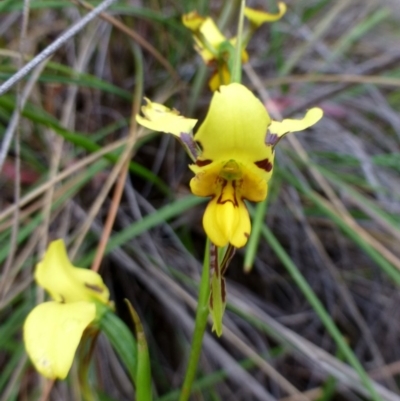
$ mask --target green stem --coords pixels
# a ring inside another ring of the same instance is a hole
[[[242,43],[244,16],[245,0],[241,0],[240,12],[239,17],[237,37],[234,58],[233,68],[231,76],[231,82],[241,83],[242,63]]]
[[[205,249],[202,275],[201,280],[198,303],[196,314],[196,318],[191,350],[187,369],[179,400],[180,401],[187,401],[190,396],[192,385],[194,381],[197,369],[199,358],[201,353],[203,336],[207,325],[207,320],[209,312],[208,304],[210,287],[209,280],[210,252],[210,242],[208,238]]]
[[[353,367],[358,374],[361,380],[370,393],[373,400],[377,401],[381,400],[372,385],[369,377],[359,361],[344,339],[341,333],[314,292],[297,268],[279,242],[267,226],[265,224],[262,228],[262,233],[269,244],[290,274],[304,295],[319,317],[327,330],[346,359]]]
[[[246,248],[244,263],[244,272],[249,273],[252,269],[258,246],[260,241],[261,229],[264,223],[267,207],[268,197],[265,200],[257,204],[253,217],[251,234]]]

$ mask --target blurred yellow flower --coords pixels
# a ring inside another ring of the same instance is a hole
[[[244,15],[256,29],[263,24],[267,22],[274,22],[282,18],[286,12],[287,8],[285,3],[279,2],[278,4],[279,12],[275,14],[268,13],[261,10],[252,9],[245,6]]]
[[[265,106],[243,85],[234,83],[226,86],[222,86],[214,94],[206,117],[192,140],[196,145],[186,147],[193,150],[192,157],[196,162],[189,167],[195,174],[190,183],[191,190],[196,195],[211,198],[203,217],[203,226],[209,238],[215,245],[222,247],[230,244],[237,248],[244,247],[251,232],[251,224],[245,200],[259,202],[267,198],[268,182],[272,174],[274,159],[274,147],[281,137],[287,133],[306,129],[319,121],[323,114],[322,109],[314,108],[308,111],[302,120],[286,119],[280,122],[271,120]],[[169,126],[153,125],[152,129],[167,132],[174,131],[173,120]],[[188,137],[191,133],[187,130],[185,142],[189,144]],[[140,124],[143,117],[137,116],[137,120]]]
[[[214,66],[215,70],[209,82],[209,86],[212,91],[218,89],[220,85],[225,85],[231,83],[230,64],[232,61],[233,53],[237,38],[235,37],[228,39],[223,35],[215,23],[212,18],[199,15],[195,10],[182,16],[182,22],[192,33],[195,44],[195,48],[207,65]],[[251,9],[246,7],[244,14],[250,22],[251,28],[250,32],[244,35],[244,39],[242,42],[242,63],[246,63],[249,57],[245,48],[254,30],[266,22],[272,22],[281,18],[286,13],[286,5],[283,3],[278,3],[279,11],[277,14],[272,14],[261,11]]]
[[[170,109],[163,105],[158,103],[152,102],[149,99],[145,98],[147,104],[141,107],[143,117],[137,114],[136,119],[139,124],[154,131],[161,131],[172,134],[179,137],[182,132],[191,132],[198,120],[185,118],[175,109]]]
[[[55,379],[64,379],[67,375],[73,361],[74,355],[84,331],[96,318],[96,303],[109,304],[109,292],[100,275],[93,271],[74,267],[69,261],[63,240],[56,240],[50,244],[41,262],[37,264],[35,272],[35,281],[51,295],[53,301],[45,302],[35,307],[29,314],[25,321],[23,333],[26,350],[32,362],[39,373],[48,378]]]

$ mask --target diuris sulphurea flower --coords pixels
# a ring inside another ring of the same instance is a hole
[[[53,300],[39,304],[30,312],[25,321],[23,333],[26,350],[37,371],[44,376],[51,379],[64,379],[67,375],[72,364],[75,353],[85,329],[97,319],[96,303],[109,304],[109,292],[100,275],[90,270],[74,267],[68,258],[63,240],[56,240],[50,244],[41,262],[37,264],[35,272],[35,281],[48,292]]]
[[[185,27],[189,29],[192,33],[195,44],[195,50],[199,53],[205,64],[214,67],[214,71],[209,81],[209,87],[213,92],[221,86],[231,82],[231,70],[233,59],[232,57],[237,38],[227,39],[219,29],[211,17],[204,17],[200,15],[195,11],[182,15],[182,22]],[[258,10],[253,9],[246,7],[243,13],[250,23],[250,27],[245,34],[242,43],[242,49],[241,59],[242,63],[247,63],[249,56],[245,49],[254,31],[267,22],[273,22],[279,20],[286,13],[286,5],[281,2],[277,4],[279,9],[278,13],[273,14]]]
[[[229,244],[237,248],[243,247],[247,242],[251,229],[250,217],[244,201],[260,202],[266,198],[268,191],[268,183],[272,174],[274,162],[274,148],[277,143],[286,133],[304,130],[319,121],[323,114],[320,108],[311,108],[301,120],[287,119],[280,122],[271,119],[264,105],[243,85],[236,83],[221,86],[214,94],[206,118],[193,137],[192,130],[198,120],[184,118],[175,110],[171,110],[162,105],[150,102],[142,108],[143,116],[135,116],[138,123],[152,130],[171,133],[180,139],[195,162],[189,166],[195,175],[189,184],[194,195],[211,198],[203,217],[203,226],[212,243],[219,247],[223,247]]]

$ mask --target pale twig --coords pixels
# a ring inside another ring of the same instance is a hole
[[[110,5],[117,0],[106,0],[93,10],[68,30],[23,67],[18,70],[16,74],[15,74],[0,86],[0,95],[4,94],[7,91],[16,83],[18,82],[37,66],[41,64],[32,76],[24,90],[21,100],[21,107],[22,109],[38,77],[46,64],[44,61],[63,45],[67,41],[75,35],[100,13],[110,6]],[[9,148],[16,126],[18,125],[19,117],[19,113],[14,113],[7,128],[0,151],[0,173]],[[26,58],[23,54],[22,58]]]
[[[303,356],[305,360],[312,364],[317,370],[333,376],[337,379],[339,383],[365,396],[369,395],[368,391],[362,383],[354,369],[339,360],[321,348],[315,345],[295,332],[285,327],[266,313],[257,306],[250,303],[248,299],[242,299],[242,295],[237,290],[236,293],[231,295],[231,303],[243,313],[250,317],[256,318],[268,327],[268,332],[273,333],[273,337],[281,343],[287,345],[294,349],[298,356]],[[373,381],[372,384],[381,398],[388,401],[400,401],[400,397],[395,393]]]
[[[321,397],[321,396],[324,392],[324,391],[321,386],[313,389],[305,391],[302,393],[301,394],[306,397],[310,400],[314,400]],[[296,401],[298,400],[298,396],[296,395],[292,395],[282,398],[281,398],[277,401]]]
[[[92,163],[103,157],[107,154],[126,144],[128,138],[123,138],[108,145],[96,152],[79,161],[77,161],[72,165],[58,174],[52,179],[44,183],[29,193],[21,199],[19,204],[10,206],[0,214],[0,222],[12,214],[16,207],[22,207],[29,203],[40,195],[53,185],[61,181]],[[2,231],[8,227],[7,222],[0,227],[0,231]]]
[[[282,389],[299,401],[309,401],[309,399],[306,395],[302,393],[294,386],[282,375],[257,352],[247,344],[237,335],[231,330],[228,327],[224,326],[224,339],[228,341],[232,345],[247,357],[252,359],[259,368],[262,371],[269,377],[275,381]]]
[[[0,154],[0,173],[3,167],[6,156],[7,156],[12,139],[19,122],[20,116],[18,106],[14,111],[11,117],[8,125],[6,130],[4,134],[4,138],[1,145]],[[23,109],[28,98],[41,73],[46,65],[47,61],[45,61],[36,68],[25,86],[20,98],[20,108]]]
[[[165,306],[173,316],[179,316],[179,322],[188,331],[193,329],[193,321],[187,310],[176,296],[183,297],[184,301],[194,310],[196,309],[197,301],[165,274],[160,270],[156,268],[141,269],[122,249],[116,249],[110,255],[117,261],[119,266],[123,267],[134,273],[137,277],[146,287],[153,296],[158,299],[160,304]],[[208,351],[208,354],[213,356],[218,364],[224,368],[229,376],[233,381],[241,383],[243,389],[252,394],[257,400],[268,401],[276,401],[274,397],[248,372],[242,368],[226,350],[218,344],[214,337],[206,333],[204,340],[204,349]],[[160,281],[159,278],[165,278],[169,281]],[[175,290],[179,291],[177,294]]]
[[[86,235],[89,230],[91,225],[102,205],[111,188],[114,184],[127,160],[130,159],[132,143],[131,142],[131,146],[127,146],[125,150],[107,178],[98,196],[92,206],[90,210],[87,218],[80,227],[79,226],[73,235],[77,235],[74,245],[70,251],[70,256],[72,260],[74,258],[78,250]]]
[[[106,13],[101,13],[100,18],[109,23],[119,30],[127,35],[132,39],[140,46],[149,52],[164,67],[175,81],[181,80],[173,67],[163,55],[154,47],[135,31],[131,29],[121,21],[110,15]],[[69,0],[76,5],[80,5],[89,10],[93,9],[92,5],[82,0]]]
[[[145,270],[139,267],[120,247],[111,252],[111,257],[117,261],[118,266],[126,269],[132,273],[139,279],[161,304],[166,306],[168,312],[175,316],[180,316],[179,323],[188,331],[193,330],[193,321],[187,310],[189,309],[183,307],[181,301],[175,296],[184,296],[184,299],[192,309],[196,309],[197,301],[171,279],[167,282],[158,280],[160,270],[155,268],[149,268]],[[208,351],[208,354],[213,356],[218,364],[224,368],[231,379],[242,384],[244,389],[255,396],[257,400],[264,401],[277,401],[267,391],[263,386],[254,379],[254,377],[241,367],[229,354],[224,348],[220,346],[213,336],[206,334],[204,341],[204,349]],[[94,220],[91,227],[93,232],[99,237],[103,230],[103,226]],[[77,209],[80,218],[86,220],[89,216],[81,209]],[[164,274],[162,277],[169,277]]]
[[[296,395],[297,399],[303,401],[308,401],[308,398],[305,396],[296,388],[272,366],[255,351],[235,334],[234,332],[224,325],[224,339],[226,340],[247,357],[251,358],[258,367],[268,376],[278,384],[290,395]],[[179,296],[190,307],[195,310],[197,305],[196,300],[184,289],[168,276],[161,269],[152,269],[148,268],[149,273],[158,278],[158,280],[164,283],[165,287],[170,287],[173,293]],[[211,317],[209,321],[211,325],[212,323]]]
[[[319,82],[326,83],[340,83],[363,84],[370,84],[384,86],[400,87],[400,79],[395,77],[371,75],[341,74],[328,74],[310,73],[312,74],[293,75],[263,79],[262,81],[264,85],[268,87],[273,86],[279,86],[287,84],[304,83],[315,83]]]
[[[19,250],[18,255],[13,264],[13,268],[11,270],[9,274],[8,283],[4,287],[4,295],[0,302],[0,311],[6,304],[6,295],[9,299],[11,294],[9,294],[11,286],[14,284],[13,280],[17,275],[20,272],[21,268],[26,261],[33,253],[42,234],[42,228],[38,227],[35,231],[32,236],[30,236],[26,245],[23,250]],[[32,275],[28,274],[29,281],[30,283],[33,279]],[[20,285],[17,280],[16,287]]]
[[[17,92],[16,122],[15,155],[15,167],[14,190],[14,201],[17,205],[20,199],[21,191],[20,184],[21,186],[21,166],[20,131],[19,122],[22,109],[22,97],[20,84],[18,85]],[[19,208],[16,208],[14,212],[13,224],[12,228],[9,248],[7,257],[3,271],[2,278],[0,285],[0,299],[4,296],[3,292],[7,282],[7,277],[11,268],[11,266],[14,260],[14,255],[17,248],[17,240],[19,229]],[[30,0],[24,0],[22,24],[21,29],[19,45],[19,50],[20,56],[18,60],[18,69],[22,67],[24,56],[24,43],[26,36],[29,19]],[[0,162],[0,172],[1,170],[1,160]],[[12,136],[11,132],[10,139]]]
[[[78,74],[83,73],[95,48],[92,44],[93,40],[98,39],[97,33],[98,29],[93,29],[90,34],[84,37],[82,46],[73,67],[74,73]],[[48,130],[50,141],[50,146],[55,145],[51,153],[51,159],[49,177],[49,181],[52,181],[57,174],[61,160],[64,141],[63,137],[59,136],[52,130]],[[41,257],[44,253],[47,246],[48,238],[48,230],[50,219],[53,195],[54,193],[54,185],[48,188],[44,198],[43,214],[44,218],[42,224],[44,228],[39,248],[39,256]],[[78,91],[78,87],[76,84],[69,87],[68,94],[65,104],[62,111],[61,126],[67,129],[74,129],[74,108]]]
[[[21,382],[21,377],[28,359],[27,354],[22,354],[20,359],[17,365],[13,370],[11,375],[7,382],[6,386],[3,389],[2,398],[1,396],[0,401],[8,401],[12,398],[12,394],[14,394],[15,389]]]
[[[21,69],[0,86],[0,96],[7,92],[11,87],[23,78],[33,69],[39,64],[50,56],[66,42],[83,29],[87,24],[115,2],[118,0],[104,0],[103,2],[70,28],[29,62]]]
[[[314,30],[311,38],[306,42],[300,46],[296,48],[293,52],[289,57],[282,69],[281,75],[287,75],[296,65],[300,59],[304,56],[307,51],[315,45],[328,30],[334,22],[339,15],[343,13],[344,9],[349,6],[349,2],[346,0],[342,0],[337,2],[336,2],[334,6],[317,25]]]
[[[310,172],[314,179],[326,195],[330,202],[328,202],[317,194],[316,194],[324,205],[335,213],[366,242],[399,270],[400,270],[400,259],[360,226],[350,214],[320,171],[312,165],[306,151],[297,138],[293,135],[288,135],[287,137],[288,141],[304,164],[307,165]],[[244,69],[263,100],[269,99],[268,93],[264,88],[260,79],[253,69],[249,64],[245,64]],[[283,119],[279,112],[275,111],[276,115],[276,118]]]
[[[40,401],[47,401],[50,395],[52,389],[55,383],[55,380],[46,380],[45,385],[42,392],[41,396]]]
[[[142,94],[143,71],[142,62],[142,56],[139,48],[136,44],[134,48],[135,58],[135,67],[138,83],[135,88],[134,98],[132,108],[129,137],[127,145],[129,152],[126,156],[126,159],[119,176],[117,182],[110,207],[102,234],[96,252],[91,268],[91,269],[98,272],[106,247],[117,213],[120,203],[125,183],[129,168],[130,159],[132,158],[135,144],[137,139],[137,129],[136,116],[139,112]]]
[[[306,233],[318,255],[323,265],[327,270],[335,282],[340,296],[346,305],[351,315],[358,326],[374,358],[375,366],[384,366],[386,363],[373,337],[371,331],[360,312],[356,304],[347,287],[341,278],[340,274],[335,264],[331,259],[317,234],[308,222],[299,204],[301,200],[294,201],[288,196],[284,195],[284,199],[290,208],[291,208],[294,215],[302,224]],[[390,376],[387,380],[388,386],[395,392],[398,390],[394,381]],[[294,191],[293,197],[297,193]]]

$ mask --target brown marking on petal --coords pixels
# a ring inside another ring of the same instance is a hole
[[[221,275],[223,276],[225,273],[236,251],[236,248],[230,244],[229,244],[228,248],[224,256],[224,258],[221,264]]]
[[[61,300],[60,301],[61,303],[65,303],[65,297],[61,294],[59,294]]]
[[[236,196],[237,194],[236,188],[237,190],[237,183],[235,179],[234,181],[233,179],[232,184],[234,191],[234,206],[237,207],[239,206],[238,201]]]
[[[267,158],[260,161],[254,162],[255,165],[260,168],[266,171],[266,172],[270,172],[272,170],[273,166],[273,165],[269,160],[268,158]]]
[[[196,140],[195,141],[195,142],[202,152],[203,152],[203,146],[200,141]]]
[[[248,240],[250,236],[250,234],[246,232],[245,232],[244,235]]]
[[[278,142],[280,138],[277,134],[273,134],[269,131],[268,131],[265,139],[265,143],[266,145],[274,147]]]
[[[210,270],[213,275],[214,271],[217,277],[218,277],[219,273],[218,258],[218,254],[216,245],[212,244],[210,246]]]
[[[230,202],[235,206],[233,207],[237,207],[239,206],[237,198],[236,188],[237,188],[236,180],[232,180],[232,184],[234,191],[234,195],[233,199],[227,199],[223,201],[222,200],[224,189],[226,186],[228,182],[227,180],[220,177],[221,178],[219,178],[222,184],[221,193],[217,201],[218,204],[224,204],[228,202]]]
[[[181,132],[180,134],[180,138],[182,142],[186,147],[190,153],[194,160],[198,157],[199,151],[199,150],[196,143],[193,138],[192,134],[185,133]]]
[[[217,200],[217,203],[219,204],[223,204],[227,201],[222,202],[221,199],[223,195],[223,191],[227,184],[227,180],[223,179],[224,178],[219,178],[219,179],[221,183],[221,192]]]
[[[92,284],[86,283],[84,283],[85,287],[90,289],[101,294],[102,292],[103,294],[103,289],[100,287]]]
[[[205,160],[201,160],[197,159],[195,163],[197,166],[202,167],[210,164],[211,162],[212,164],[212,160],[207,159]]]
[[[222,302],[225,303],[226,301],[226,296],[225,279],[223,278],[221,278],[221,294]]]

